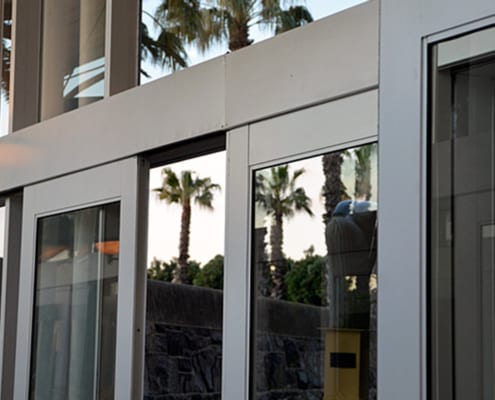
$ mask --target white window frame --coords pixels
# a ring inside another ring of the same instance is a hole
[[[223,335],[222,398],[245,400],[251,398],[250,389],[251,321],[251,255],[252,207],[253,192],[252,179],[255,170],[276,164],[313,156],[377,141],[378,133],[377,119],[378,93],[376,89],[364,91],[329,102],[236,129],[227,133],[227,174],[224,297],[224,330]]]
[[[26,187],[24,191],[24,203],[22,227],[22,251],[20,265],[20,292],[19,301],[14,393],[14,398],[25,400],[29,399],[32,350],[32,338],[34,302],[36,234],[37,221],[40,217],[117,201],[120,201],[120,242],[116,336],[115,385],[115,400],[142,398],[142,377],[134,372],[142,367],[143,333],[144,331],[141,298],[137,293],[142,293],[143,277],[146,269],[140,268],[143,252],[138,250],[137,232],[140,227],[138,220],[138,199],[140,174],[148,168],[138,157],[128,159]]]
[[[421,239],[420,264],[420,277],[418,290],[419,296],[418,311],[421,323],[420,330],[421,334],[419,342],[420,353],[414,356],[420,368],[420,377],[422,384],[419,389],[422,400],[428,399],[430,395],[428,389],[433,387],[430,383],[431,376],[430,367],[431,360],[428,352],[430,339],[430,323],[429,319],[430,311],[429,292],[430,280],[429,269],[430,261],[428,251],[429,246],[427,242],[430,238],[430,220],[427,219],[430,202],[429,193],[430,171],[427,167],[430,163],[428,156],[431,144],[430,128],[428,118],[431,112],[433,104],[429,96],[431,82],[429,80],[433,66],[433,60],[429,49],[434,45],[476,32],[481,32],[485,29],[495,28],[495,17],[490,17],[426,36],[422,39],[421,48],[422,53],[421,102],[421,152],[420,157],[422,168],[418,171],[421,184],[420,219],[419,230]],[[475,56],[484,56],[482,51]],[[392,365],[387,365],[387,368],[392,369]],[[387,316],[393,318],[392,313]],[[394,387],[393,382],[389,386]]]

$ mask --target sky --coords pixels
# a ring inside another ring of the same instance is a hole
[[[199,208],[193,204],[191,218],[190,254],[191,258],[205,263],[216,255],[224,253],[225,201],[226,157],[225,151],[167,165],[163,167],[155,168],[150,171],[150,189],[159,188],[162,184],[161,170],[165,167],[170,167],[178,176],[182,170],[195,171],[200,178],[210,177],[213,183],[220,184],[221,192],[215,192],[213,203],[214,212]],[[155,257],[168,262],[173,257],[178,257],[179,234],[180,230],[181,207],[175,204],[169,205],[157,199],[156,193],[150,190],[149,205],[148,264]]]
[[[309,10],[314,20],[317,20],[364,2],[367,0],[304,0],[302,1],[294,1],[294,3],[305,5]],[[227,44],[223,46],[216,46],[204,54],[200,54],[193,46],[189,46],[186,50],[189,56],[188,65],[191,66],[212,58],[225,54],[228,51]],[[168,74],[172,71],[163,70],[160,66],[153,66],[149,61],[145,61],[142,67],[150,76],[149,78],[141,76],[141,82],[146,83]],[[260,29],[259,25],[255,25],[250,31],[250,36],[255,43],[273,36],[271,32],[266,30]],[[143,10],[153,15],[158,4],[160,4],[160,0],[142,0]],[[143,13],[143,21],[147,26],[152,36],[157,34],[158,30],[156,30],[154,22],[150,17]],[[286,1],[285,4],[290,4],[290,1]]]
[[[213,205],[215,210],[212,212],[193,206],[192,215],[190,247],[190,255],[192,259],[205,263],[216,255],[224,253],[225,199],[226,152],[221,152],[167,165],[178,174],[185,169],[196,171],[200,177],[210,177],[214,183],[220,184],[222,188],[221,193],[216,193]],[[284,220],[284,252],[289,258],[298,259],[304,257],[304,251],[313,245],[317,254],[324,255],[326,251],[322,215],[325,211],[321,193],[324,178],[320,156],[290,163],[290,172],[303,167],[306,171],[297,181],[297,185],[305,189],[307,196],[311,198],[313,217],[305,213],[299,213],[289,220]],[[154,257],[166,261],[178,256],[181,208],[177,205],[169,205],[158,200],[155,192],[150,192],[149,209],[148,262]],[[343,180],[349,194],[354,193],[354,159],[347,157],[342,167]],[[377,201],[377,162],[375,153],[372,160],[372,201]],[[150,170],[150,189],[161,187],[161,171],[163,167]],[[258,225],[263,224],[268,228],[270,224],[270,219],[256,218]],[[255,212],[260,213],[259,207]]]

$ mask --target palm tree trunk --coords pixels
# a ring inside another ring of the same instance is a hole
[[[341,178],[341,172],[343,160],[343,152],[333,152],[335,153],[325,154],[322,158],[323,170],[325,179],[322,193],[325,203],[325,213],[323,216],[325,226],[331,218],[333,212],[338,203],[347,197],[346,190]]]
[[[239,22],[235,21],[229,24],[229,50],[234,51],[250,45],[253,41],[249,39],[249,29],[247,23]]]
[[[190,200],[188,199],[183,201],[182,206],[181,222],[181,226],[179,246],[179,253],[178,264],[177,268],[174,273],[173,283],[187,284],[189,283],[189,267],[188,262],[189,256],[188,252],[189,246],[190,231],[191,213],[191,207]]]
[[[355,164],[355,198],[357,199],[369,201],[371,197],[371,150],[364,147],[356,151],[360,151],[359,156]]]
[[[278,299],[284,298],[286,293],[285,276],[287,268],[286,261],[282,250],[283,244],[283,218],[281,214],[275,214],[274,218],[274,222],[271,227],[270,234],[271,256],[271,266],[273,266],[272,275],[272,281],[273,283],[271,297]]]

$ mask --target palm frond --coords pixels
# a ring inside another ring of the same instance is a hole
[[[275,16],[275,34],[279,34],[290,30],[300,26],[304,25],[313,21],[312,16],[308,9],[304,6],[292,6],[285,10],[281,10],[277,16]]]

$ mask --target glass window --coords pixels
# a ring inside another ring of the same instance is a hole
[[[254,283],[253,288],[253,359],[251,364],[252,398],[261,400],[290,399],[376,399],[377,347],[376,343],[377,279],[377,145],[371,144],[259,170],[254,173],[254,229],[252,242]]]
[[[100,206],[39,219],[37,229],[36,272],[35,303],[30,398],[34,400],[85,399],[114,400],[114,388],[116,325],[119,252],[119,229],[120,207],[119,202]]]
[[[5,0],[0,3],[0,12],[2,24],[0,28],[1,42],[1,53],[2,61],[1,65],[0,90],[0,136],[8,134],[9,129],[9,109],[10,87],[10,68],[11,64],[12,38],[12,0]]]
[[[220,399],[221,388],[223,301],[224,227],[225,201],[224,197],[226,152],[220,152],[151,169],[150,177],[148,264],[144,395],[145,399]]]
[[[365,0],[346,0],[342,2],[334,2],[326,0],[268,1],[222,1],[218,0],[208,1],[183,1],[143,0],[141,14],[141,41],[140,45],[141,63],[141,83],[145,83],[169,74],[175,71],[236,50],[313,21],[360,3]]]
[[[106,0],[65,0],[61,2],[54,0],[44,0],[43,7],[43,28],[41,52],[41,90],[40,119],[44,120],[103,98],[104,94],[105,46],[105,26]]]
[[[493,343],[495,320],[495,56],[495,29],[491,28],[432,46],[430,165],[430,257],[429,261],[430,299],[431,398],[435,400],[464,399],[494,399],[495,348]]]

